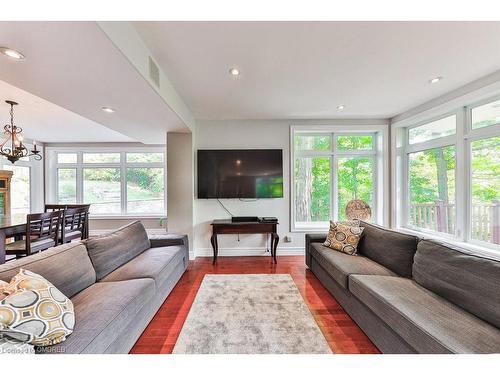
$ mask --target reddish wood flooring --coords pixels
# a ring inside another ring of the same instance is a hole
[[[130,353],[171,353],[181,330],[190,308],[205,274],[231,274],[286,273],[291,275],[334,353],[380,353],[377,349],[338,303],[305,266],[303,256],[279,256],[277,265],[272,264],[270,257],[219,257],[217,265],[213,266],[211,258],[199,258],[190,262],[188,269],[134,346]]]

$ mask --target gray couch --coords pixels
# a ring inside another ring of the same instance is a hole
[[[306,264],[378,348],[385,353],[500,353],[500,258],[477,254],[436,241],[428,240],[365,223],[360,223],[365,229],[358,247],[359,256],[350,256],[323,246],[326,235],[306,234]]]
[[[84,242],[71,243],[53,248],[29,257],[0,265],[0,280],[9,281],[21,267],[41,275],[51,282],[62,292],[72,300],[75,310],[76,322],[74,332],[61,344],[44,348],[37,348],[37,352],[54,353],[128,353],[164,301],[185,271],[187,266],[189,257],[187,236],[165,235],[149,237],[141,223],[137,221],[104,236],[91,238]]]

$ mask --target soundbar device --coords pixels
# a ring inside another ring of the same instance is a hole
[[[278,219],[275,217],[260,217],[259,220],[260,223],[278,223]]]
[[[255,216],[233,216],[231,219],[232,222],[259,222],[259,218]]]

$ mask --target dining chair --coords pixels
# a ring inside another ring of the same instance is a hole
[[[64,244],[76,239],[86,239],[86,231],[88,211],[88,207],[79,207],[77,208],[68,208],[63,211],[63,215],[61,229],[61,240],[60,242]]]
[[[89,216],[90,204],[45,204],[45,208],[44,212],[49,212],[68,209],[71,208],[86,208],[87,210],[87,214],[85,218],[85,226],[83,235],[82,239],[85,239],[89,237]]]
[[[85,226],[84,235],[82,239],[87,239],[89,236],[89,220],[90,204],[68,204],[67,203],[66,208],[85,208],[87,213],[85,217]]]
[[[6,245],[5,247],[7,255],[23,256],[27,256],[47,249],[51,247],[57,246],[59,237],[59,229],[62,213],[62,211],[53,211],[44,213],[28,214],[24,239],[15,241]]]
[[[63,210],[68,206],[65,204],[45,204],[44,208],[44,212],[50,212]]]

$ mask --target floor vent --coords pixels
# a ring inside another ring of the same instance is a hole
[[[158,66],[156,64],[150,56],[149,59],[149,74],[150,78],[159,89],[160,87],[160,74]]]

